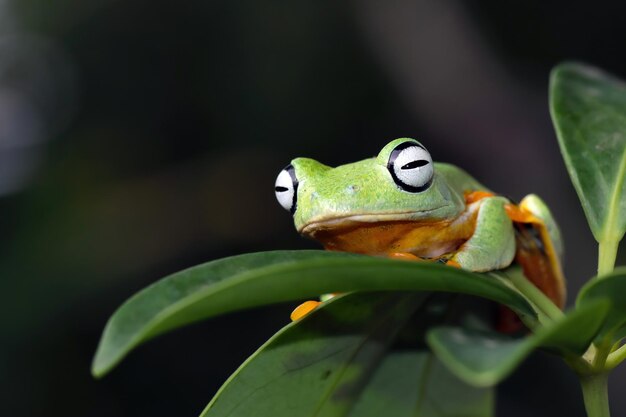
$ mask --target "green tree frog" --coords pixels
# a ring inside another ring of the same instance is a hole
[[[518,204],[489,190],[462,169],[450,164],[434,162],[425,147],[415,139],[401,138],[389,142],[376,157],[332,168],[309,158],[296,158],[278,175],[275,185],[276,197],[281,206],[292,213],[296,229],[305,236],[321,242],[327,250],[343,251],[408,260],[430,260],[478,272],[502,269],[517,261],[522,266],[525,276],[562,308],[565,300],[565,286],[560,263],[562,245],[559,230],[546,204],[537,195],[528,195]],[[309,300],[295,309],[291,319],[296,320],[315,308],[319,302]]]

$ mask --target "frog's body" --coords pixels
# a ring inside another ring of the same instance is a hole
[[[383,148],[377,157],[333,168],[306,158],[296,158],[279,176],[276,183],[277,198],[283,206],[292,211],[296,227],[300,233],[321,242],[326,249],[406,259],[427,259],[443,261],[451,265],[474,271],[481,272],[505,268],[515,260],[521,264],[526,275],[561,308],[564,303],[565,289],[560,266],[561,242],[557,226],[545,204],[536,195],[527,196],[518,207],[506,198],[494,194],[464,171],[453,165],[433,162],[425,148],[414,139],[402,138],[393,141]]]

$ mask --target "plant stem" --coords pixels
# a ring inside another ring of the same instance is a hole
[[[613,271],[615,262],[620,239],[608,238],[599,241],[598,269],[598,277],[609,273]]]
[[[597,374],[581,375],[580,380],[583,393],[584,401],[588,417],[610,417],[610,413],[608,399],[607,385],[608,373],[595,373]]]
[[[593,357],[592,366],[595,370],[599,372],[606,369],[605,367],[607,359],[611,351],[612,345],[611,336],[605,336],[604,339],[599,342],[595,343],[596,349],[595,353]]]
[[[608,355],[606,362],[606,369],[612,369],[626,359],[626,345],[623,345],[616,350]]]
[[[563,312],[540,290],[530,281],[524,276],[516,274],[511,274],[509,277],[514,286],[530,301],[550,319],[553,320],[558,320],[564,316]]]

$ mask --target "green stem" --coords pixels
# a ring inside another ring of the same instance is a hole
[[[605,337],[599,342],[595,343],[596,347],[595,353],[593,357],[592,365],[595,370],[600,371],[605,369],[606,362],[609,355],[611,351],[613,343],[612,342],[612,338],[610,335]]]
[[[607,238],[600,241],[599,244],[598,267],[598,277],[609,273],[613,271],[620,239]]]
[[[588,417],[610,417],[610,413],[608,399],[607,385],[608,373],[597,373],[599,374],[581,375],[580,380],[583,393],[584,401]]]
[[[626,359],[626,345],[623,345],[616,350],[608,355],[606,362],[606,369],[612,369]]]
[[[561,319],[564,315],[562,311],[540,290],[530,281],[524,276],[516,274],[511,274],[509,277],[514,286],[532,303],[551,320],[556,320]]]

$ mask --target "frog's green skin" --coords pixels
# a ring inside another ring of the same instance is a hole
[[[319,222],[340,218],[350,217],[360,221],[371,222],[394,220],[422,220],[449,219],[457,216],[465,209],[464,190],[487,190],[483,186],[462,170],[452,165],[435,163],[435,173],[432,185],[422,193],[411,193],[403,190],[395,184],[387,168],[387,164],[391,152],[397,145],[411,139],[396,139],[384,147],[376,157],[332,168],[308,158],[297,158],[292,161],[299,182],[296,210],[294,214],[295,225],[299,232]]]
[[[420,192],[410,192],[399,185],[388,166],[393,151],[402,146],[423,146],[413,139],[401,138],[392,141],[384,147],[376,157],[332,168],[308,158],[296,158],[291,163],[292,173],[296,178],[294,223],[300,233],[321,241],[328,248],[380,255],[391,255],[397,252],[406,252],[418,257],[451,260],[456,265],[472,271],[486,271],[504,268],[511,264],[516,254],[515,229],[504,207],[511,202],[503,197],[492,194],[475,202],[466,202],[466,196],[473,191],[489,191],[461,168],[445,163],[431,163],[432,167],[423,167],[434,170],[430,185]],[[560,253],[562,245],[556,224],[545,204],[537,196],[529,196],[525,200],[534,215],[545,222],[556,252]],[[386,247],[374,242],[371,249],[363,241],[352,245],[353,235],[362,240],[369,236],[372,241],[388,239],[391,243]],[[390,228],[404,235],[389,240]],[[427,240],[430,251],[423,244]]]

